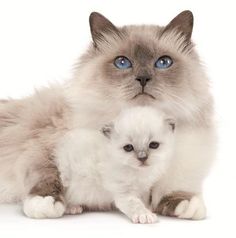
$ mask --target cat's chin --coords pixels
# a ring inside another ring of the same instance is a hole
[[[146,92],[141,92],[137,94],[136,94],[133,99],[136,99],[140,97],[145,98],[147,97],[152,99],[155,100],[155,97],[152,95]]]
[[[146,93],[139,93],[132,98],[132,103],[136,105],[148,105],[153,104],[156,100],[156,98],[152,95],[145,92]]]

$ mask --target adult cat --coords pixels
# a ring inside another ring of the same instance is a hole
[[[29,202],[36,196],[40,196],[37,201],[48,205],[48,211],[45,217],[61,217],[65,211],[64,196],[65,189],[62,185],[56,162],[55,149],[59,139],[69,130],[82,127],[98,129],[111,120],[125,107],[130,107],[134,105],[149,105],[160,109],[175,118],[178,126],[176,131],[177,143],[171,166],[165,174],[157,183],[152,191],[152,209],[164,215],[193,219],[203,219],[206,214],[205,208],[201,195],[202,183],[208,171],[215,154],[215,132],[213,118],[212,100],[208,86],[208,80],[203,70],[191,39],[193,24],[193,17],[191,11],[184,11],[177,16],[165,27],[150,25],[117,27],[99,13],[92,13],[90,17],[90,24],[93,42],[86,53],[81,57],[73,80],[64,85],[59,85],[36,92],[33,96],[19,100],[8,100],[0,102],[0,202],[26,201],[23,205],[34,210],[35,204]]]

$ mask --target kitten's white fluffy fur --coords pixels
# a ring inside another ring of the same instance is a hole
[[[66,188],[66,198],[67,204],[70,208],[74,205],[78,205],[85,206],[89,209],[109,209],[114,205],[129,217],[134,223],[151,223],[156,221],[156,215],[147,209],[149,200],[151,187],[166,170],[169,164],[174,143],[174,132],[169,124],[169,120],[165,120],[163,113],[159,112],[152,108],[146,107],[134,107],[121,113],[115,121],[113,126],[109,129],[107,137],[100,131],[90,129],[76,129],[68,132],[60,142],[58,146],[57,157],[58,168],[61,173],[63,183]],[[146,153],[148,157],[144,164],[138,159],[140,153]],[[127,144],[133,144],[134,151],[127,152],[122,148]],[[156,149],[149,148],[150,142],[157,142],[161,145]]]

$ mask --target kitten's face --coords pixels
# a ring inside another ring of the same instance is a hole
[[[168,140],[164,140],[160,134],[160,130],[157,131],[153,131],[153,134],[146,133],[141,135],[129,135],[120,133],[112,142],[113,149],[117,156],[116,155],[117,162],[123,165],[135,168],[143,168],[151,166],[157,166],[161,163],[166,159],[165,155],[169,145],[170,147],[172,143],[168,144]]]
[[[207,89],[197,56],[193,50],[193,45],[190,38],[191,36],[193,19],[189,12],[185,12],[175,18],[170,24],[165,27],[151,26],[126,26],[122,28],[117,28],[101,15],[92,15],[90,23],[94,44],[86,55],[82,59],[81,65],[86,66],[89,73],[89,80],[85,80],[86,87],[90,89],[92,88],[108,101],[113,102],[117,101],[137,105],[149,105],[154,104],[162,108],[168,113],[180,116],[184,115],[188,116],[197,108],[203,94],[203,91]]]
[[[114,158],[118,163],[135,168],[143,168],[151,166],[160,166],[168,160],[170,151],[172,152],[174,136],[174,131],[173,124],[171,124],[170,120],[165,119],[162,113],[148,107],[135,107],[123,111],[115,121],[113,126],[111,127],[104,128],[104,131],[109,138]]]

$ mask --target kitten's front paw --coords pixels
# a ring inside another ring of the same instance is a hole
[[[51,196],[41,197],[43,196],[31,196],[27,198],[26,198],[23,205],[23,210],[26,216],[33,218],[56,218],[60,217],[64,214],[65,210],[65,207],[63,203],[59,201],[55,201],[55,199]]]
[[[148,223],[154,223],[158,221],[157,216],[155,213],[148,212],[144,212],[142,213],[134,214],[132,217],[132,222],[135,223],[147,224]]]
[[[83,210],[82,206],[78,205],[71,205],[67,207],[66,210],[65,214],[72,215],[80,214],[84,211]]]

